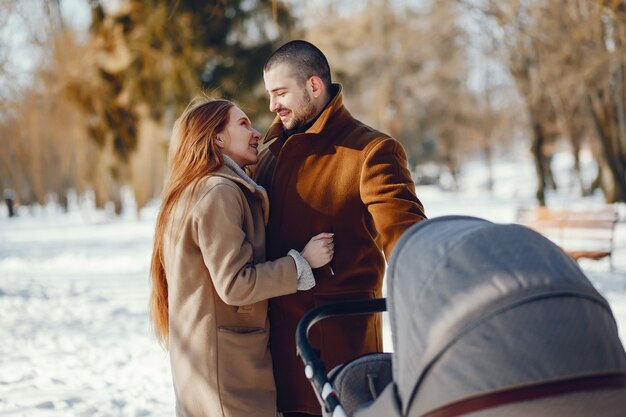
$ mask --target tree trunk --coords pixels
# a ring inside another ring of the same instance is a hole
[[[600,147],[607,168],[614,186],[612,191],[607,195],[605,195],[607,202],[612,203],[619,201],[626,202],[626,174],[624,166],[623,157],[616,154],[616,148],[613,143],[613,139],[612,131],[615,132],[614,126],[610,117],[603,118],[602,115],[610,113],[603,106],[599,105],[600,99],[596,97],[596,101],[589,93],[588,97],[590,104],[590,110],[592,118],[592,122]],[[607,192],[607,189],[603,187]]]
[[[5,201],[7,208],[9,217],[14,217],[15,215],[14,207],[15,199],[15,194],[13,190],[7,189],[4,192]]]
[[[542,153],[542,162],[544,165],[545,178],[546,182],[546,186],[555,191],[557,189],[557,185],[552,171],[551,166],[552,155],[546,155]]]
[[[585,194],[585,188],[584,181],[582,175],[580,161],[581,140],[577,135],[572,133],[570,137],[570,142],[572,146],[572,152],[574,160],[573,172],[574,176],[574,180],[578,185],[582,196],[586,195]]]
[[[485,141],[483,148],[483,152],[485,159],[487,165],[488,175],[486,187],[491,196],[493,194],[494,186],[495,185],[493,169],[493,151],[487,138]]]
[[[619,140],[617,142],[617,153],[623,157],[624,153],[624,146],[626,143],[626,116],[624,102],[624,65],[620,62],[615,74],[615,88],[612,92],[613,101],[616,113],[619,136]]]
[[[58,194],[59,202],[59,203],[63,211],[63,212],[67,213],[69,210],[69,203],[68,199],[67,192],[62,192]]]
[[[453,190],[456,191],[459,189],[459,178],[458,180],[459,172],[459,168],[457,159],[454,154],[452,143],[451,141],[445,140],[446,146],[444,159],[447,166],[452,177],[453,181]]]
[[[585,189],[583,195],[585,196],[589,196],[593,194],[596,190],[600,189],[602,184],[603,172],[602,166],[598,161],[598,168],[596,176],[590,185],[589,189]]]
[[[546,164],[544,163],[543,148],[545,140],[541,127],[538,122],[533,122],[533,138],[531,150],[534,158],[536,174],[537,174],[537,184],[536,197],[540,206],[545,206],[546,204],[545,196],[546,176]]]

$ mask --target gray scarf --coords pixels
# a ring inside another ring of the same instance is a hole
[[[236,162],[227,155],[223,155],[224,164],[234,171],[238,175],[247,183],[257,190],[263,192],[267,191],[263,187],[259,185],[247,175],[245,171],[239,166],[235,163]]]

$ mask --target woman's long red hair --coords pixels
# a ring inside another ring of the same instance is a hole
[[[229,101],[218,99],[199,99],[192,102],[175,123],[170,144],[168,178],[162,194],[162,201],[156,223],[150,271],[152,285],[149,304],[149,313],[155,334],[160,343],[167,349],[169,344],[169,324],[168,287],[164,264],[164,237],[166,228],[175,226],[171,223],[174,211],[184,192],[190,187],[195,187],[201,179],[221,166],[223,161],[220,149],[216,144],[217,134],[223,131],[229,120],[229,111],[235,105]]]

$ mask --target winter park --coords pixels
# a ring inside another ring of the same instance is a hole
[[[361,281],[381,282],[388,312],[382,314],[382,351],[394,353],[367,375],[360,405],[333,379],[341,405],[322,401],[339,416],[444,416],[543,415],[623,416],[626,393],[626,195],[626,4],[622,1],[473,0],[433,1],[284,1],[100,0],[0,1],[0,260],[0,417],[152,417],[275,416],[277,408],[285,417],[321,414],[317,383],[337,364],[374,350],[358,329],[375,315],[325,319],[340,323],[309,332],[313,353],[322,355],[328,370],[308,370],[295,355],[295,323],[321,299],[341,302],[376,292]],[[288,84],[318,51],[327,57],[332,83],[315,73]],[[167,220],[184,224],[170,244]],[[211,193],[225,183],[241,197]],[[481,235],[493,222],[499,235],[492,240]],[[159,297],[159,277],[167,277],[165,299]],[[404,256],[390,257],[391,241]],[[488,406],[472,404],[474,398],[491,400]],[[392,397],[399,403],[386,410]]]
[[[20,211],[19,217],[8,219],[4,211],[0,217],[0,270],[2,274],[0,298],[2,352],[0,366],[0,408],[5,416],[171,416],[174,404],[168,356],[155,342],[147,318],[147,308],[149,288],[148,267],[156,206],[151,204],[136,215],[130,199],[127,213],[116,217],[85,202],[80,208],[77,201],[67,214],[52,206]],[[526,161],[497,164],[498,178],[493,196],[484,191],[484,173],[480,165],[472,167],[462,179],[468,191],[451,193],[434,186],[417,187],[417,192],[424,203],[430,217],[452,214],[479,216],[497,222],[512,222],[517,204],[532,201],[532,193],[527,193],[527,184],[532,175],[532,168]],[[626,332],[626,228],[623,205],[615,237],[614,272],[609,272],[608,261],[582,261],[581,265],[594,284],[609,301],[617,320],[622,341]],[[573,198],[567,194],[551,196],[555,204],[579,206],[602,204],[602,198]],[[569,182],[567,161],[562,161],[559,180]],[[385,348],[391,346],[390,338],[386,333]]]

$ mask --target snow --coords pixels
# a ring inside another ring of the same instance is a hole
[[[104,213],[77,213],[63,214],[46,212],[33,216],[23,212],[19,218],[0,220],[0,341],[0,416],[173,416],[174,399],[170,381],[168,357],[151,336],[146,312],[149,288],[148,273],[154,214],[154,209],[144,211],[138,220],[112,219]]]
[[[8,417],[91,416],[101,417],[126,416],[174,416],[174,398],[168,357],[153,337],[147,317],[149,286],[148,271],[156,209],[156,203],[134,215],[132,210],[117,218],[84,202],[79,206],[73,203],[69,213],[62,213],[54,206],[32,209],[20,208],[19,217],[8,219],[4,206],[0,210],[0,376],[0,415]],[[445,191],[435,186],[419,186],[417,192],[430,218],[448,214],[465,214],[481,217],[497,222],[513,222],[517,207],[533,204],[534,176],[530,160],[504,160],[495,165],[496,184],[492,193],[485,191],[487,169],[479,162],[466,165],[462,172],[460,192]],[[620,222],[617,226],[614,258],[615,270],[611,272],[607,261],[581,261],[580,265],[611,305],[623,340],[626,335],[626,207],[620,206]],[[570,172],[571,160],[564,154],[553,160],[561,190],[548,196],[550,206],[593,206],[603,204],[601,195],[581,199],[573,185]],[[385,329],[385,346],[390,347],[388,325]],[[584,168],[592,174],[594,168],[589,160]]]

